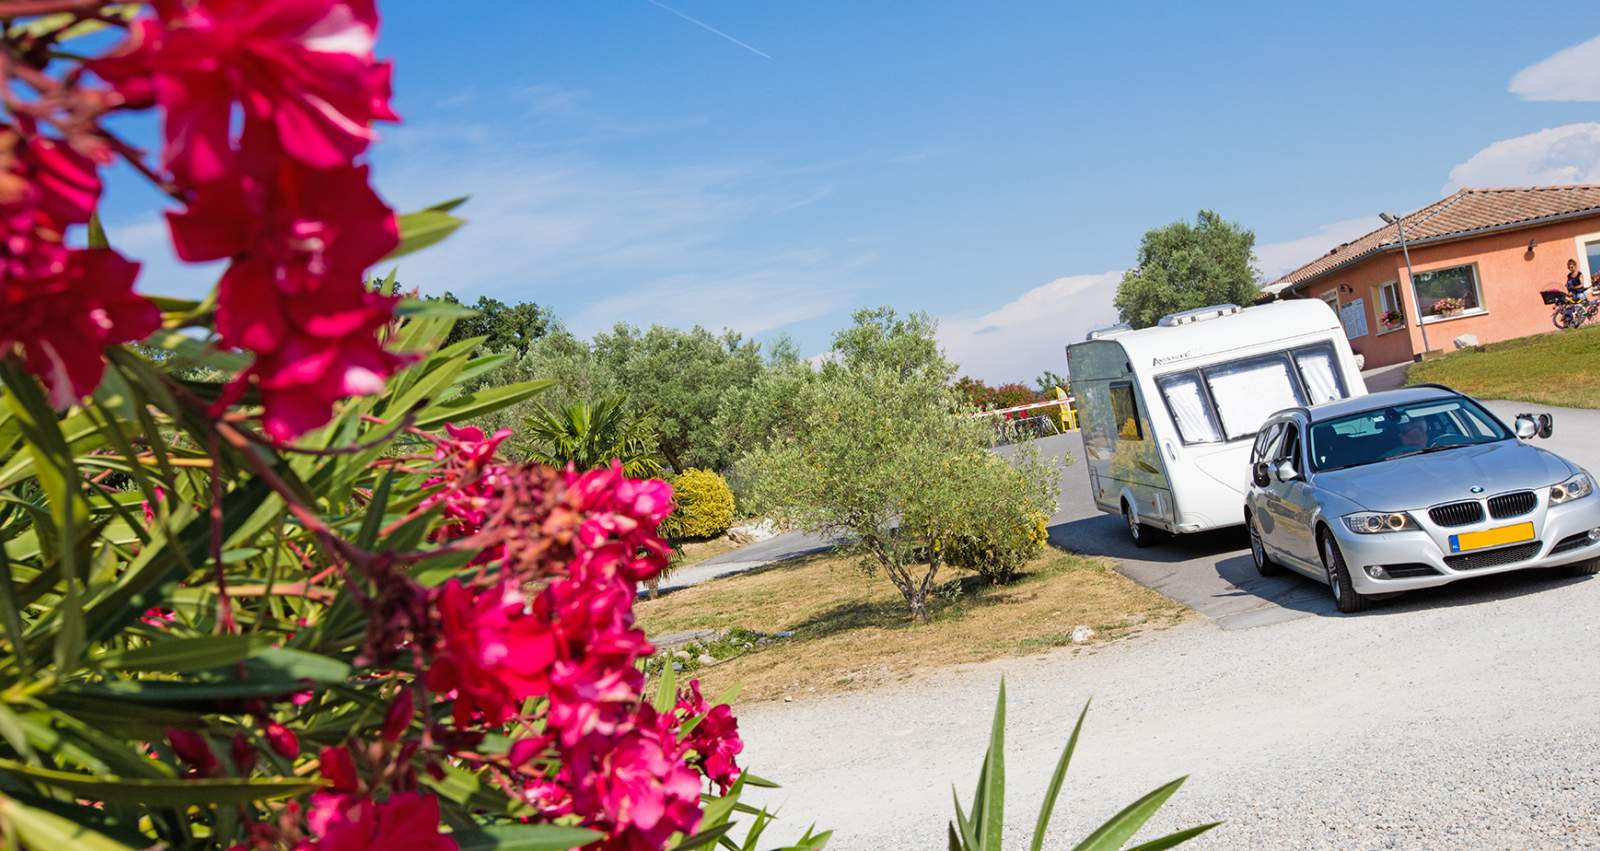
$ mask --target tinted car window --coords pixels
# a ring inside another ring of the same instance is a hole
[[[1378,408],[1316,424],[1311,428],[1310,453],[1313,470],[1325,470],[1359,466],[1390,459],[1507,439],[1513,436],[1499,421],[1470,398],[1456,396],[1440,399]]]

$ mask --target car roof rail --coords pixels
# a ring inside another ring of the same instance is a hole
[[[1421,383],[1407,386],[1399,389],[1424,388],[1432,388],[1446,391],[1456,395],[1464,395],[1453,388],[1443,384],[1430,382],[1428,383]]]

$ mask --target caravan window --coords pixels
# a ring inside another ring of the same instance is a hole
[[[1327,344],[1295,350],[1292,354],[1311,405],[1344,398],[1348,395],[1334,350],[1331,346]]]
[[[1270,415],[1280,410],[1305,404],[1306,400],[1290,369],[1289,361],[1281,353],[1224,364],[1204,370],[1205,379],[1228,440],[1252,436]]]
[[[1136,400],[1131,383],[1117,382],[1110,385],[1109,390],[1114,423],[1119,440],[1127,440],[1138,441],[1143,439]]]
[[[1163,376],[1158,381],[1164,400],[1184,444],[1217,443],[1223,440],[1221,431],[1199,376],[1193,373]]]

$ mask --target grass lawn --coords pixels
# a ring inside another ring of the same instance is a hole
[[[793,632],[682,676],[696,676],[710,695],[739,684],[741,700],[772,700],[859,688],[910,677],[916,672],[1010,655],[1034,653],[1069,644],[1074,625],[1086,624],[1098,633],[1089,645],[1182,621],[1190,610],[1114,572],[1110,559],[1087,557],[1050,549],[1010,586],[985,586],[968,573],[951,573],[932,609],[932,623],[911,624],[902,597],[885,576],[863,574],[853,559],[820,556],[796,560],[677,591],[636,605],[641,625],[651,637],[692,629],[748,630],[767,635]]]
[[[1574,408],[1600,408],[1600,327],[1587,327],[1574,331],[1556,332],[1491,344],[1482,351],[1463,350],[1414,365],[1408,373],[1408,383],[1441,383],[1479,398],[1495,398]]]

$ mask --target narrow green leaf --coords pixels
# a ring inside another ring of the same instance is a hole
[[[441,212],[451,212],[469,200],[471,196],[463,195],[437,203],[424,209]]]
[[[376,543],[378,535],[382,527],[392,485],[396,474],[392,467],[385,474],[374,491],[372,497],[367,506],[361,527],[355,540],[355,545],[364,550],[371,550]]]
[[[96,209],[91,214],[87,227],[86,246],[90,249],[105,249],[110,247],[108,239],[98,212]]]
[[[25,847],[36,849],[77,849],[81,851],[134,851],[130,847],[75,821],[45,810],[24,805],[8,797],[0,796],[0,817]]]
[[[186,807],[195,804],[235,804],[300,796],[322,787],[320,781],[286,778],[154,780],[150,779],[91,775],[30,766],[7,759],[0,759],[0,771],[17,780],[33,782],[65,790],[91,800],[145,805]]]
[[[1074,851],[1118,851],[1177,790],[1187,780],[1185,775],[1148,793],[1115,815],[1075,847]]]
[[[1154,840],[1126,849],[1126,851],[1162,851],[1184,843],[1197,836],[1219,826],[1223,822],[1212,822],[1172,833]]]
[[[545,379],[518,383],[483,390],[454,399],[434,403],[419,413],[414,422],[415,427],[426,429],[439,427],[448,422],[469,420],[531,398],[554,384],[554,380]]]
[[[707,847],[714,844],[720,839],[731,831],[734,826],[732,823],[726,823],[701,832],[692,837],[686,839],[672,847],[678,851],[687,851],[691,849]]]
[[[600,833],[579,827],[553,825],[504,825],[450,834],[461,851],[565,851],[586,846],[604,837]]]
[[[663,659],[662,671],[652,703],[654,709],[659,713],[664,713],[672,709],[677,700],[676,671],[670,658]]]
[[[1048,825],[1058,798],[1085,719],[1091,702],[1086,701],[1055,769],[1045,795],[1037,821],[1033,839],[1030,847],[1032,851],[1041,851]]]
[[[162,640],[140,648],[110,653],[98,660],[100,667],[109,670],[120,670],[183,673],[207,670],[241,662],[272,646],[274,636],[260,632],[241,635],[220,635]]]
[[[344,682],[350,676],[351,666],[346,662],[308,651],[290,648],[276,647],[261,652],[246,663],[246,669],[254,679],[300,682],[305,681],[328,684]]]
[[[1002,677],[991,733],[991,737],[982,778],[984,804],[980,810],[973,813],[981,851],[1001,851],[1002,836],[1004,825],[1004,734],[1005,712],[1005,683]]]
[[[439,209],[426,209],[398,216],[400,243],[384,260],[392,260],[430,246],[443,240],[464,224],[465,220]]]
[[[972,821],[964,811],[960,803],[958,793],[952,785],[952,795],[956,818],[955,825],[959,830],[959,835],[963,841],[963,851],[975,851],[978,847],[978,842]]]
[[[0,620],[3,624],[14,654],[24,675],[32,675],[31,653],[27,652],[20,614],[20,607],[16,600],[10,560],[5,544],[0,541]]]

